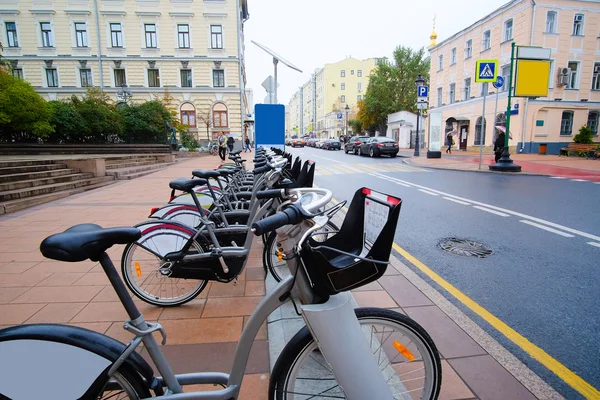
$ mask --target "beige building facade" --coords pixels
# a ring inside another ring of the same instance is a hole
[[[292,97],[287,107],[290,111],[290,125],[299,127],[297,134],[301,136],[310,135],[321,138],[330,137],[338,137],[345,133],[346,105],[349,109],[349,116],[356,112],[358,101],[364,98],[368,85],[370,73],[383,58],[372,58],[361,60],[349,57],[336,63],[325,64],[323,68],[315,70],[311,77]],[[341,112],[342,119],[337,118]],[[297,103],[301,100],[302,104]],[[296,112],[291,111],[295,108]]]
[[[205,120],[210,120],[209,137],[224,132],[242,136],[245,115],[251,112],[246,96],[245,85],[243,23],[249,18],[247,0],[7,0],[0,2],[0,40],[4,47],[3,56],[12,62],[14,74],[28,81],[47,100],[65,99],[73,95],[83,96],[89,87],[98,87],[115,101],[144,101],[162,98],[167,90],[174,99],[182,122],[188,124],[200,139],[207,139]]]
[[[511,151],[558,154],[560,148],[571,142],[582,126],[588,124],[598,141],[600,110],[600,1],[596,0],[513,0],[466,28],[430,48],[431,59],[429,93],[430,112],[441,112],[446,132],[457,130],[457,146],[464,150],[478,148],[481,142],[488,150],[492,148],[497,131],[493,126],[505,126],[506,119],[511,50],[512,41],[519,46],[537,46],[551,49],[551,66],[548,96],[541,98],[513,98],[510,127],[512,137],[510,141]],[[499,59],[499,74],[505,78],[505,85],[498,90],[489,84],[484,125],[482,118],[482,84],[475,83],[475,62],[480,59]]]

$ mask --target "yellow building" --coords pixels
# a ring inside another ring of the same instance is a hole
[[[249,18],[247,0],[230,1],[220,0],[203,1],[199,0],[34,0],[30,1],[0,1],[0,40],[4,47],[4,57],[12,62],[14,74],[30,82],[43,97],[49,100],[68,98],[72,95],[83,95],[89,86],[98,87],[116,101],[129,101],[129,92],[133,101],[145,101],[163,97],[166,89],[175,99],[182,122],[187,124],[202,138],[206,138],[206,126],[202,121],[211,120],[210,132],[214,135],[222,131],[241,136],[244,117],[249,112],[245,89],[243,24]]]
[[[585,124],[591,127],[597,140],[600,111],[600,6],[599,1],[576,0],[548,0],[544,2],[535,2],[528,0],[512,0],[476,22],[446,39],[430,47],[431,60],[429,90],[430,113],[441,112],[446,132],[454,130],[458,132],[457,146],[461,149],[479,148],[480,140],[489,151],[492,147],[496,131],[493,127],[499,125],[505,126],[510,65],[511,43],[523,46],[537,46],[551,49],[551,66],[548,97],[534,99],[516,98],[511,113],[512,151],[558,154],[559,148],[567,145]],[[487,124],[482,124],[482,85],[475,83],[475,62],[479,59],[499,59],[499,74],[505,78],[505,85],[497,91],[489,84],[485,120]]]
[[[300,135],[313,134],[318,137],[338,137],[345,133],[346,105],[351,110],[349,115],[356,111],[357,102],[363,98],[366,92],[371,71],[383,58],[370,58],[363,61],[350,57],[336,63],[325,64],[323,68],[318,69],[311,75],[311,79],[302,86],[294,95],[286,107],[290,109],[290,125],[301,127]],[[296,100],[296,96],[302,100],[301,108]],[[342,119],[337,118],[341,112]],[[296,108],[296,112],[291,111]]]

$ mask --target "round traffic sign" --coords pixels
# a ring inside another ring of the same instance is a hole
[[[504,78],[502,76],[498,76],[496,82],[493,83],[493,86],[496,88],[501,88],[504,84]]]

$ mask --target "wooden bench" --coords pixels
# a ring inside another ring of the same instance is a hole
[[[569,145],[560,149],[559,156],[564,154],[567,156],[573,152],[577,153],[584,152],[586,153],[586,159],[592,157],[597,160],[598,154],[598,144],[587,144],[569,143]]]

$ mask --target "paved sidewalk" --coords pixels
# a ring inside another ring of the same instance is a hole
[[[129,226],[145,221],[151,208],[166,204],[170,194],[168,181],[180,177],[190,177],[193,169],[213,169],[219,164],[219,157],[201,157],[182,162],[150,175],[0,217],[0,328],[18,324],[41,323],[59,323],[75,325],[101,332],[127,343],[132,335],[122,329],[126,315],[100,266],[95,262],[67,263],[44,259],[39,250],[39,243],[48,235],[62,231],[73,225],[88,222],[106,226]],[[210,283],[197,299],[183,306],[172,308],[159,308],[133,299],[148,320],[161,322],[168,334],[168,340],[163,349],[176,373],[200,371],[218,371],[229,372],[235,350],[244,324],[264,294],[264,271],[262,267],[262,245],[259,238],[254,244],[247,267],[236,284]],[[269,368],[266,323],[254,343],[240,398],[246,400],[263,399],[267,397]],[[123,246],[114,246],[108,252],[119,270]]]
[[[585,159],[585,157],[527,154],[511,154],[511,158],[514,162],[522,167],[522,172],[512,174],[529,175],[544,175],[570,179],[577,179],[600,182],[600,160]],[[404,162],[412,165],[440,169],[479,172],[497,173],[489,170],[488,166],[494,163],[493,156],[488,153],[484,153],[482,159],[482,167],[479,171],[479,152],[455,152],[451,155],[442,154],[442,159],[427,159],[425,150],[420,157],[413,157],[411,152],[402,152],[401,156],[408,157]]]

